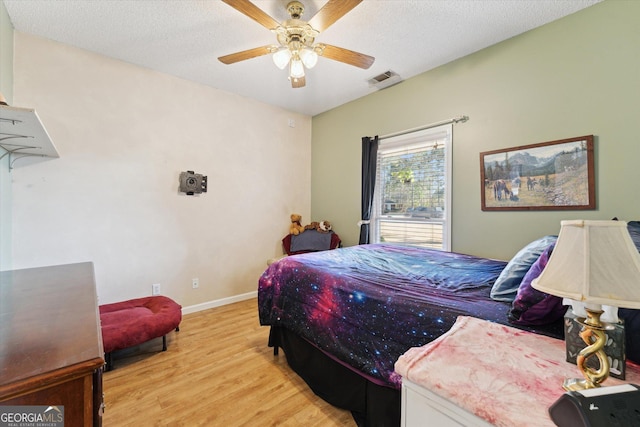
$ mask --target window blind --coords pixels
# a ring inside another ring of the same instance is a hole
[[[380,143],[377,168],[375,203],[372,219],[372,241],[413,245],[445,250],[449,250],[449,215],[450,191],[449,166],[451,125],[448,125],[395,137]]]

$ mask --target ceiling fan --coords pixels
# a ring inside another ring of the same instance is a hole
[[[220,61],[226,64],[230,64],[268,54],[273,54],[273,59],[276,65],[281,69],[289,66],[289,78],[293,88],[305,87],[305,67],[309,69],[316,65],[319,55],[324,57],[368,70],[376,58],[343,48],[321,43],[315,43],[315,39],[318,35],[359,4],[363,0],[329,0],[308,22],[301,19],[304,12],[304,5],[298,1],[292,1],[285,7],[291,18],[280,23],[264,12],[249,0],[222,0],[224,2],[276,34],[278,45],[274,44],[255,48],[219,57]]]

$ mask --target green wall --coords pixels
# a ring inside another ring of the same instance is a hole
[[[640,1],[607,0],[589,8],[430,71],[391,87],[314,117],[312,143],[312,218],[331,220],[346,246],[357,244],[360,209],[360,137],[386,134],[463,115],[471,117],[467,123],[454,125],[453,160],[452,251],[504,259],[508,259],[529,241],[547,234],[557,234],[562,219],[610,219],[615,216],[625,220],[640,220],[640,27]],[[588,211],[539,211],[483,212],[480,208],[480,152],[497,149],[580,136],[595,135],[597,209]]]
[[[0,270],[11,269],[11,239],[12,233],[11,228],[12,224],[11,217],[11,201],[12,197],[11,184],[11,177],[8,164],[8,158],[6,157],[0,161]],[[6,99],[8,104],[11,104],[13,99],[13,28],[6,10],[4,3],[0,2],[0,91]],[[4,154],[4,150],[0,150],[0,156]]]

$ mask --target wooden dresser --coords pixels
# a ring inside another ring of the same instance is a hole
[[[89,263],[74,264],[0,272],[0,405],[39,405],[64,406],[65,427],[100,426],[102,417],[102,368],[104,360],[93,265]]]

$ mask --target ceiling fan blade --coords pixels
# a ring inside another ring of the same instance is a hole
[[[272,47],[273,46],[269,45],[238,52],[231,54],[219,57],[218,59],[225,64],[232,64],[241,61],[268,54],[272,52]]]
[[[248,0],[221,0],[225,3],[229,5],[250,18],[254,20],[266,28],[272,30],[280,26],[280,23],[274,19]]]
[[[291,78],[291,82],[292,88],[300,88],[305,86],[306,84],[306,80],[304,76],[297,78]]]
[[[325,44],[318,44],[317,46],[321,51],[320,55],[327,58],[338,61],[361,68],[368,69],[376,59],[374,57],[353,51],[347,49]]]
[[[309,25],[318,32],[323,32],[330,26],[360,3],[363,0],[329,0],[308,22]]]

